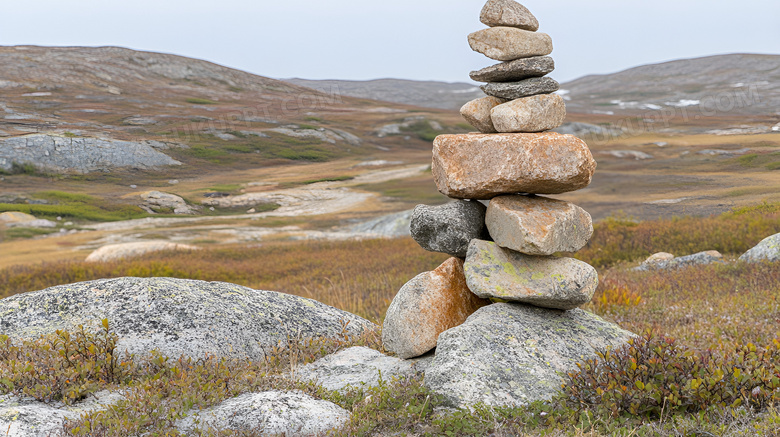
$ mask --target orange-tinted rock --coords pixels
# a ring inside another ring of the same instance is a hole
[[[583,209],[569,202],[534,196],[510,195],[493,197],[487,210],[486,223],[492,238],[499,246],[530,255],[551,255],[558,252],[576,252],[586,245],[592,235],[593,229],[591,216]]]
[[[410,358],[422,355],[433,349],[436,345],[439,334],[462,323],[479,308],[491,302],[479,298],[468,289],[463,268],[463,261],[457,258],[450,258],[433,271],[420,274],[404,285],[393,300],[387,312],[383,326],[382,340],[385,348],[403,358]]]
[[[586,143],[577,137],[550,132],[538,133],[483,134],[440,135],[434,140],[432,170],[435,183],[441,193],[452,198],[473,199],[490,199],[498,195],[522,193],[539,194],[555,194],[579,190],[589,185],[596,167],[596,163]]]

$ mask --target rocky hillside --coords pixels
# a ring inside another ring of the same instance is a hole
[[[100,152],[89,169],[73,168],[77,172],[111,168],[111,160],[122,154],[119,166],[144,169],[181,162],[183,171],[208,165],[212,171],[215,164],[254,166],[283,161],[324,161],[347,156],[360,157],[377,151],[428,150],[430,135],[454,129],[461,121],[457,114],[434,110],[420,114],[416,108],[413,121],[388,134],[382,127],[403,124],[412,108],[396,104],[358,99],[339,92],[323,92],[198,60],[174,55],[144,52],[114,47],[100,48],[15,46],[0,48],[0,138],[35,134],[44,136],[0,141],[0,167],[7,171],[15,164],[28,164],[59,172],[69,168],[61,149],[25,148],[27,144],[61,144],[66,139],[76,139],[81,150]],[[113,149],[116,141],[125,141],[120,146],[148,149],[148,145],[170,157],[150,162],[125,162],[127,153],[102,150],[94,144],[110,144]]]
[[[422,107],[457,110],[465,103],[471,100],[486,96],[476,85],[467,83],[451,83],[432,81],[420,81],[393,79],[383,79],[367,81],[321,80],[294,79],[285,79],[286,82],[319,90],[327,93],[337,91],[346,96],[391,102]]]

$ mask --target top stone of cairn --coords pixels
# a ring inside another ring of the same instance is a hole
[[[480,17],[481,22],[491,27],[499,26],[514,27],[530,31],[537,31],[539,27],[538,19],[524,6],[512,0],[488,0],[481,12]]]

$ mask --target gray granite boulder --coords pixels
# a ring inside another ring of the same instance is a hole
[[[473,240],[470,246],[464,269],[468,286],[475,295],[484,298],[492,298],[523,303],[541,307],[559,309],[573,309],[590,301],[598,285],[598,274],[594,268],[586,263],[573,258],[545,256],[531,256],[499,247],[496,243],[477,240]]]
[[[346,349],[324,357],[314,362],[301,367],[295,371],[295,377],[304,381],[314,381],[321,385],[328,390],[339,391],[350,388],[375,387],[379,385],[380,379],[385,382],[414,376],[423,372],[432,357],[408,360],[387,356],[373,349],[358,346]]]
[[[678,268],[696,265],[705,265],[715,263],[724,263],[722,255],[718,252],[713,250],[680,257],[676,257],[670,260],[662,260],[655,262],[646,262],[633,269],[639,271],[656,270],[660,270]]]
[[[341,337],[343,326],[347,321],[346,334],[357,335],[376,326],[372,322],[313,300],[277,292],[256,290],[234,284],[165,278],[116,278],[58,286],[39,291],[20,294],[0,300],[0,332],[15,338],[33,338],[62,329],[73,329],[82,324],[86,327],[97,328],[105,317],[119,337],[117,350],[141,355],[155,349],[171,357],[186,356],[200,358],[207,354],[256,360],[265,358],[264,348],[286,343],[288,337]]]
[[[546,77],[536,77],[514,82],[489,83],[479,86],[483,91],[487,95],[509,100],[513,100],[534,95],[552,93],[556,91],[560,88],[560,84],[552,78]]]
[[[523,58],[512,61],[499,63],[470,73],[470,78],[475,81],[480,82],[509,82],[518,81],[532,77],[541,77],[553,71],[555,66],[553,58],[548,56],[536,56],[538,57]]]
[[[738,259],[741,261],[750,262],[752,263],[766,261],[773,262],[780,261],[780,234],[776,234],[766,238],[749,250]]]
[[[481,403],[491,406],[518,406],[541,400],[548,400],[560,390],[563,381],[562,374],[578,370],[577,363],[597,356],[595,351],[621,347],[634,335],[584,310],[561,311],[511,303],[498,303],[480,309],[463,324],[440,335],[435,357],[425,374],[425,385],[435,392],[441,394],[451,406],[462,408]]]
[[[176,422],[177,429],[185,435],[195,435],[197,429],[203,430],[214,429],[242,432],[262,430],[262,435],[315,436],[323,435],[330,430],[344,425],[350,419],[350,412],[330,402],[316,399],[308,395],[296,391],[290,392],[268,391],[257,393],[247,393],[225,401],[213,407],[192,413],[185,418]]]
[[[413,238],[420,246],[429,251],[446,253],[454,257],[465,258],[470,240],[477,238],[487,238],[487,231],[485,224],[486,207],[481,202],[461,200],[437,206],[418,205],[414,210],[411,221],[411,233]]]

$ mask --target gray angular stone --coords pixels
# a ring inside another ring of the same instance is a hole
[[[572,258],[544,256],[531,256],[499,247],[496,243],[477,240],[473,240],[470,246],[464,269],[468,286],[476,296],[487,298],[495,298],[507,301],[520,302],[540,307],[559,309],[572,309],[590,301],[598,285],[598,274],[594,268],[586,263]]]
[[[705,265],[715,263],[724,263],[722,256],[718,251],[706,251],[690,255],[680,257],[676,257],[670,260],[664,260],[656,262],[644,263],[633,269],[639,271],[656,270],[660,270],[678,268],[696,265]]]
[[[541,94],[514,100],[494,107],[491,111],[491,117],[495,130],[505,133],[522,132],[530,133],[550,130],[562,125],[566,117],[566,106],[562,97],[555,94]]]
[[[489,26],[505,26],[514,27],[530,31],[536,31],[539,27],[539,23],[535,16],[524,6],[513,0],[488,0],[481,11],[480,17],[480,21]]]
[[[414,240],[423,248],[429,251],[446,253],[454,257],[465,258],[471,239],[487,237],[487,229],[485,225],[486,208],[481,202],[460,200],[437,206],[419,205],[413,211],[411,223],[411,233]]]
[[[509,61],[524,58],[549,55],[553,50],[552,40],[549,35],[510,27],[492,27],[472,33],[467,37],[470,47],[475,51],[495,60],[502,61]]]
[[[461,116],[470,124],[483,133],[498,133],[491,120],[491,110],[497,106],[507,102],[507,100],[489,96],[482,98],[473,100],[465,104],[460,110]]]
[[[213,429],[236,431],[262,431],[262,435],[276,436],[282,434],[292,436],[319,436],[335,428],[343,426],[350,418],[350,413],[332,402],[316,399],[300,392],[267,391],[258,393],[246,393],[204,410],[194,412],[176,422],[176,428],[185,435],[193,435],[198,428],[202,430]]]
[[[297,369],[294,375],[299,379],[305,381],[315,381],[328,390],[335,391],[341,391],[349,388],[378,387],[380,379],[385,382],[411,377],[421,373],[425,367],[425,363],[418,360],[405,360],[394,357],[387,356],[373,349],[358,346],[349,348],[327,356]]]
[[[536,56],[538,57],[523,58],[490,66],[470,73],[470,78],[475,81],[480,82],[508,82],[519,81],[527,78],[544,76],[554,70],[555,66],[553,58],[548,56]]]
[[[20,294],[0,300],[0,331],[13,338],[34,338],[64,329],[73,329],[82,324],[89,329],[97,329],[102,319],[107,318],[119,338],[117,350],[143,356],[154,348],[171,357],[188,356],[198,359],[208,354],[224,357],[247,358],[260,361],[265,357],[264,348],[286,344],[288,336],[342,338],[343,323],[349,322],[346,329],[349,335],[359,335],[366,329],[373,329],[377,326],[364,319],[313,300],[277,292],[256,290],[234,284],[166,278],[116,278],[58,286],[39,291]]]
[[[403,358],[409,358],[421,356],[436,347],[437,338],[443,332],[464,322],[466,318],[479,308],[490,303],[474,295],[467,286],[463,268],[463,261],[457,258],[450,258],[433,271],[420,274],[405,284],[397,294],[389,306],[383,323],[382,340],[385,348]]]
[[[577,363],[597,356],[595,352],[623,346],[634,334],[581,309],[562,311],[509,303],[497,303],[478,310],[463,324],[444,333],[440,337],[434,360],[425,375],[425,385],[435,392],[442,395],[451,406],[462,408],[481,402],[489,406],[521,406],[535,401],[551,399],[561,388],[562,374],[578,370]]]
[[[766,261],[771,262],[775,262],[780,261],[780,233],[768,237],[759,242],[758,244],[739,257],[739,261],[749,262],[753,263]]]
[[[510,100],[514,100],[533,95],[553,93],[560,88],[559,83],[553,79],[548,77],[536,77],[514,82],[490,83],[485,84],[480,87],[487,95]]]
[[[492,238],[499,246],[530,255],[550,255],[560,252],[576,252],[586,245],[593,233],[592,217],[583,209],[566,201],[534,196],[510,195],[496,197],[491,200],[486,213],[486,224]]]
[[[432,174],[438,190],[448,197],[466,199],[489,199],[502,194],[528,193],[537,194],[555,194],[579,190],[589,185],[596,167],[596,163],[586,143],[576,137],[549,132],[539,133],[439,135],[434,141],[433,149]]]

